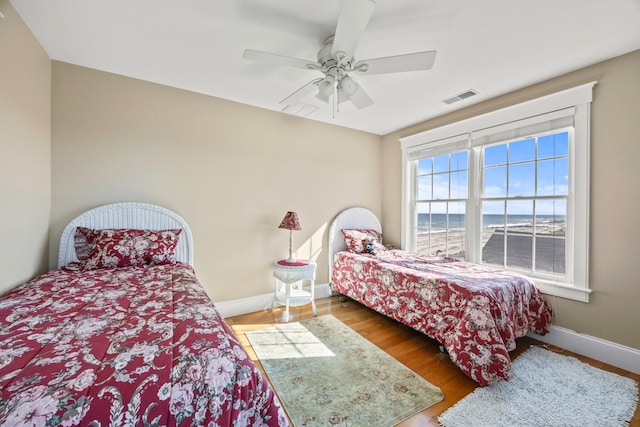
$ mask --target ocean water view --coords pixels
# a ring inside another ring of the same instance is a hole
[[[510,227],[519,226],[533,226],[533,215],[506,215],[506,225]],[[505,226],[505,215],[495,214],[485,214],[483,217],[483,228],[500,228]],[[447,214],[431,214],[431,229],[434,231],[439,230],[443,230],[447,228]],[[558,223],[563,223],[566,217],[562,215],[536,215],[536,223],[538,226],[547,224]],[[463,229],[465,226],[465,214],[449,214],[449,229]],[[429,214],[421,214],[418,214],[418,226],[419,232],[429,231]]]

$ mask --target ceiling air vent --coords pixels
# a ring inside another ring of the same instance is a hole
[[[451,104],[462,100],[476,95],[478,94],[478,92],[472,89],[470,89],[453,97],[443,100],[443,102],[447,104]]]
[[[287,105],[280,111],[287,113],[304,117],[308,116],[319,108],[315,105],[307,104],[302,102],[298,102],[291,105]]]

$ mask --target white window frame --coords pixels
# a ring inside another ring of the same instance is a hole
[[[574,142],[569,144],[569,172],[571,176],[567,209],[567,225],[566,238],[568,242],[567,263],[569,270],[562,280],[544,277],[534,277],[536,284],[545,293],[588,303],[591,290],[588,283],[589,271],[589,171],[590,139],[590,111],[595,81],[539,98],[400,139],[402,152],[402,204],[401,245],[404,250],[414,251],[416,246],[414,231],[415,190],[416,158],[429,157],[466,148],[469,152],[469,199],[467,205],[467,261],[480,262],[481,255],[478,242],[481,219],[478,194],[481,189],[481,154],[482,144],[478,142],[483,136],[506,132],[513,128],[534,127],[540,123],[573,114]]]

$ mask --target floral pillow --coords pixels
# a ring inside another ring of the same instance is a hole
[[[91,250],[91,244],[87,241],[88,231],[94,231],[87,228],[81,227],[77,227],[74,237],[74,244],[76,256],[80,261],[86,260]]]
[[[104,268],[115,268],[131,266],[154,265],[166,264],[175,262],[175,251],[182,229],[166,230],[111,229],[94,230],[78,226],[76,233],[82,235],[90,247],[88,254],[82,262],[84,270],[90,270]]]
[[[380,233],[375,230],[369,229],[342,229],[341,231],[344,237],[346,245],[348,251],[356,253],[367,253],[366,244],[369,243],[379,244],[382,248],[382,237]]]

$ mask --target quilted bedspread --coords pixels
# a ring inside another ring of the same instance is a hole
[[[515,339],[531,331],[542,335],[547,333],[551,320],[551,309],[536,286],[526,276],[487,266],[458,261],[452,258],[430,257],[392,249],[375,255],[353,253],[345,251],[336,253],[331,281],[334,290],[358,301],[377,311],[418,330],[442,343],[447,350],[451,359],[468,376],[484,387],[502,379],[508,380],[513,376],[512,363],[508,352],[516,348]]]
[[[288,421],[270,386],[245,352],[198,282],[190,265],[180,264],[80,271],[68,268],[51,271],[19,287],[0,300],[0,425],[7,426],[173,426],[287,426]]]

